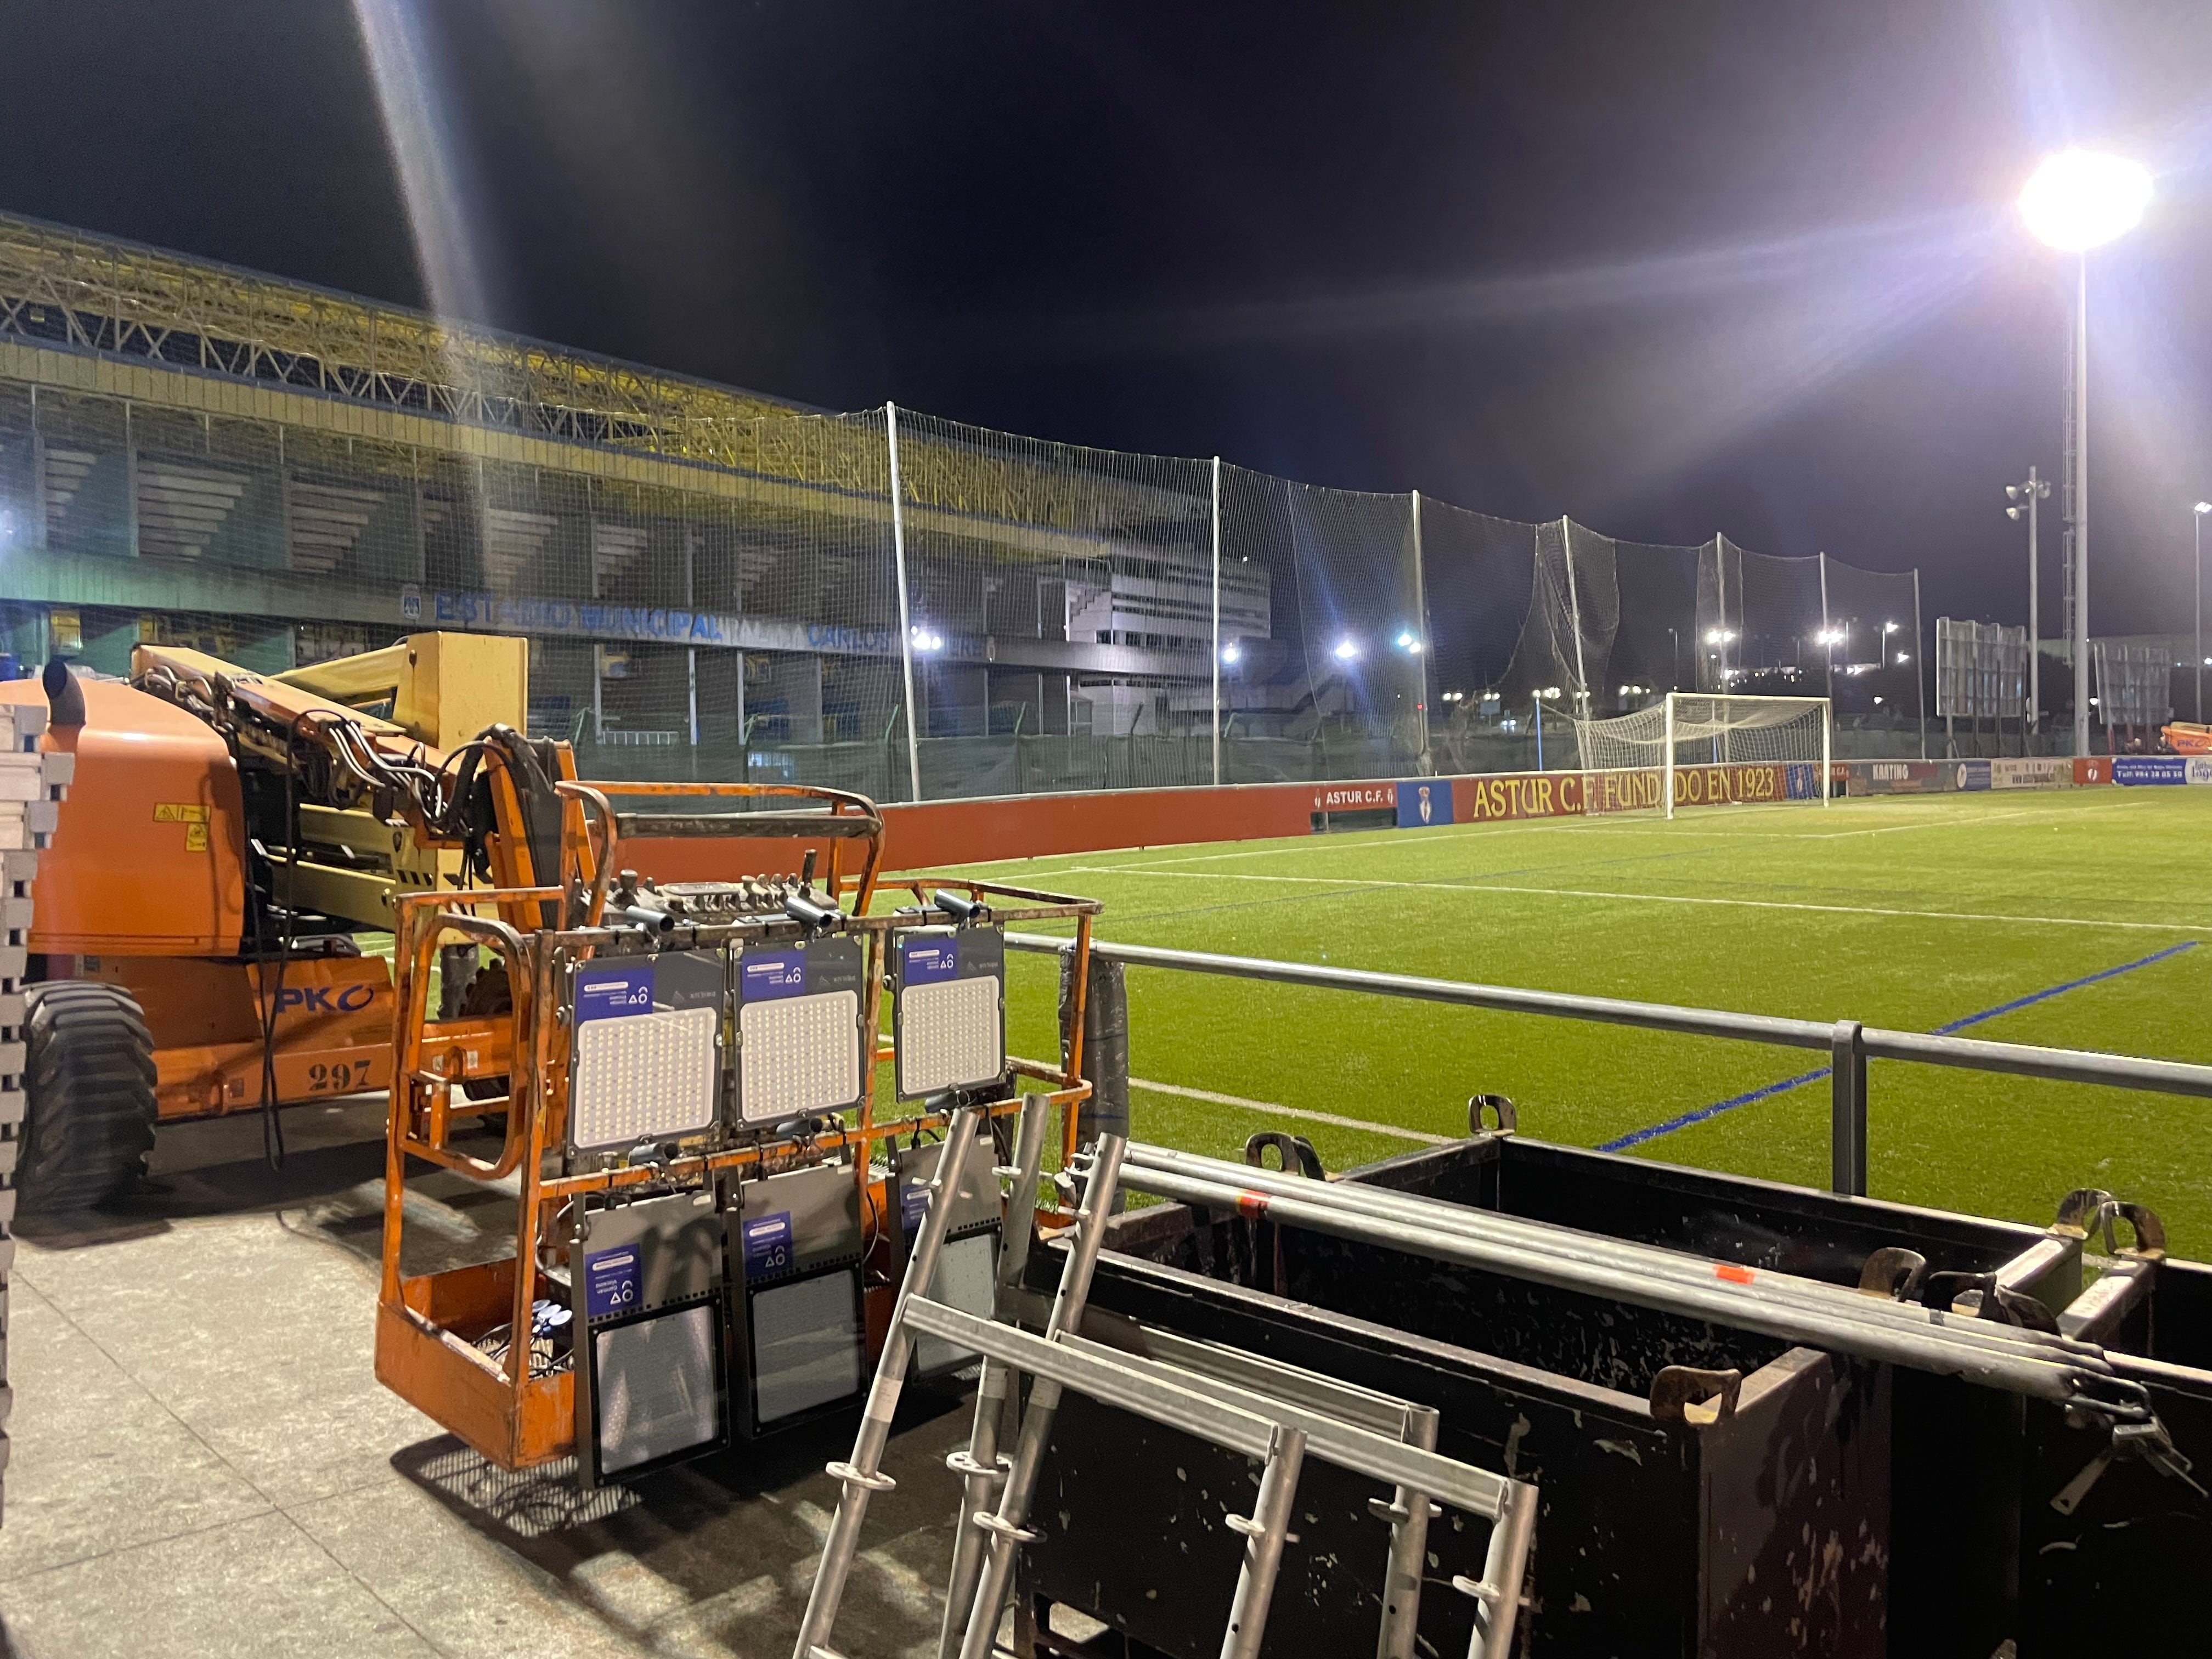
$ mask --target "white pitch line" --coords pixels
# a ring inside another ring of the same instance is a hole
[[[1163,870],[1152,866],[1073,866],[1065,872],[1119,875],[1152,874],[1204,881],[1243,881],[1325,885],[1349,891],[1378,888],[1405,889],[1464,894],[1492,893],[1594,899],[1620,902],[1770,909],[1917,919],[2115,930],[2212,934],[2212,924],[2201,924],[1920,910],[1898,908],[1641,893],[1481,883],[1420,882],[1346,876],[1336,878]]]
[[[1132,1087],[1255,1112],[1317,1122],[1436,1146],[1455,1144],[1455,1139],[1329,1113],[1296,1108],[1202,1090],[1146,1080],[1133,1077],[1127,1080]]]

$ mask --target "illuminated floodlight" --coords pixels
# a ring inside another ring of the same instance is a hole
[[[1349,635],[1339,640],[1333,648],[1332,653],[1339,661],[1350,662],[1357,659],[1360,654],[1360,648],[1357,641]]]
[[[1408,653],[1417,655],[1420,653],[1423,648],[1420,640],[1410,630],[1401,630],[1394,642],[1397,648]]]
[[[2121,157],[2070,149],[2045,161],[2024,187],[2018,204],[2031,231],[2045,244],[2064,252],[2081,253],[2112,241],[2139,223],[2152,196],[2152,175],[2141,164]]]
[[[1238,643],[1232,641],[1221,647],[1220,659],[1224,665],[1234,665],[1240,660],[1243,653],[1241,647]]]
[[[1907,653],[1899,653],[1895,659],[1895,662],[1899,665],[1903,665],[1911,660]]]
[[[2193,512],[2199,516],[2212,513],[2212,501],[2199,501],[2194,505]],[[4,520],[5,515],[0,515],[0,520]]]
[[[1555,700],[1560,697],[1562,694],[1561,687],[1554,686],[1543,689],[1538,695],[1543,698]]]
[[[915,648],[919,651],[928,653],[941,651],[945,645],[944,637],[922,625],[916,624],[909,631]]]
[[[1886,621],[1883,626],[1883,630],[1886,635],[1898,631],[1900,624],[1893,621]]]
[[[1732,642],[1738,637],[1734,630],[1717,628],[1707,631],[1705,641],[1711,645],[1720,645]]]

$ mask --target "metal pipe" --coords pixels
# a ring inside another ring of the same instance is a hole
[[[910,799],[918,804],[923,799],[919,764],[917,712],[913,656],[913,629],[908,579],[896,404],[887,401],[885,407],[890,489],[901,643],[901,662],[905,711]]]
[[[881,1460],[909,1362],[912,1343],[904,1318],[908,1304],[933,1281],[980,1113],[978,1108],[964,1106],[953,1112],[930,1189],[930,1201],[889,1328],[850,1460],[828,1465],[828,1472],[841,1481],[841,1494],[793,1648],[793,1659],[811,1659],[815,1647],[827,1644],[857,1549],[860,1532],[872,1493],[891,1487],[891,1480],[880,1473]]]
[[[1211,553],[1212,683],[1211,713],[1212,782],[1218,787],[1222,783],[1221,636],[1221,460],[1218,455],[1212,458],[1211,475],[1212,533]]]
[[[1832,1049],[1835,1024],[1635,1001],[1094,940],[1093,953],[1124,963],[1329,989],[1341,989],[1501,1012],[1520,1012],[1807,1049]],[[1860,1041],[1867,1056],[2024,1076],[2212,1098],[2212,1066],[2087,1051],[2062,1049],[1863,1027]],[[1008,933],[1008,947],[1036,951],[1066,951],[1070,942],[1047,936]]]
[[[1042,1376],[1033,1382],[997,1511],[974,1521],[991,1534],[960,1650],[961,1659],[988,1659],[1000,1610],[1006,1601],[1015,1558],[1062,1391],[1060,1382]],[[1091,1158],[1075,1233],[1045,1331],[1048,1341],[1079,1328],[1119,1185],[1126,1139],[1102,1133]]]
[[[1468,1659],[1507,1659],[1512,1651],[1514,1633],[1536,1516],[1537,1489],[1516,1482],[1506,1513],[1493,1524],[1480,1585],[1468,1587],[1479,1601]]]
[[[2090,755],[2088,589],[2087,265],[2086,252],[2081,255],[2075,323],[2074,433],[2072,521],[2073,575],[2072,641],[2074,653],[2075,754],[2082,757]]]
[[[1833,1034],[1832,1024],[1449,981],[1094,940],[1093,954],[1133,965],[1165,968],[1327,989],[1345,989],[1498,1011],[1527,1012],[1711,1036],[1741,1038],[1789,1047],[1827,1049]],[[1068,940],[1009,932],[1006,941],[1011,948],[1036,951],[1066,951]],[[2212,1067],[2207,1067],[2206,1085],[2212,1092]]]
[[[1220,1650],[1222,1659],[1257,1659],[1279,1569],[1306,1446],[1306,1436],[1296,1427],[1277,1425],[1264,1466],[1254,1511],[1249,1518],[1230,1516],[1230,1525],[1245,1536],[1245,1550]]]
[[[1711,1285],[1662,1284],[1634,1271],[1504,1247],[1452,1232],[1342,1209],[1305,1198],[1255,1194],[1248,1189],[1241,1194],[1241,1208],[1313,1231],[1666,1312],[1966,1380],[2004,1390],[2063,1403],[2076,1397],[2082,1380],[2111,1372],[2102,1358],[2058,1352],[2045,1355],[1963,1340],[1957,1324],[1907,1329],[1878,1320],[1847,1316],[1845,1312],[1743,1296],[1717,1278]],[[1240,1208],[1240,1192],[1224,1183],[1151,1167],[1133,1167],[1126,1185],[1179,1201],[1231,1212]]]
[[[1510,1251],[1631,1273],[1652,1283],[1709,1290],[1722,1283],[1734,1286],[1731,1293],[1781,1306],[1808,1308],[1820,1316],[1885,1323],[1913,1333],[1940,1326],[1963,1345],[2100,1366],[2102,1352],[2093,1345],[1990,1322],[1956,1322],[1937,1310],[1784,1273],[1717,1262],[1665,1249],[1405,1194],[1362,1182],[1324,1182],[1139,1144],[1132,1146],[1125,1168],[1124,1184],[1140,1187],[1146,1171],[1159,1170],[1208,1181],[1236,1194],[1232,1203],[1247,1204],[1252,1195],[1288,1198],[1466,1239]]]
[[[965,1452],[948,1455],[947,1467],[963,1478],[963,1492],[938,1650],[939,1659],[953,1659],[963,1634],[981,1565],[984,1534],[974,1523],[975,1515],[990,1510],[997,1485],[1011,1465],[998,1451],[1000,1419],[1012,1393],[1012,1373],[1001,1359],[986,1355],[981,1368],[969,1443]],[[1023,1279],[1035,1232],[1035,1214],[1046,1126],[1054,1112],[1044,1096],[1032,1094],[1024,1105],[996,1279],[1001,1290],[1018,1286]]]

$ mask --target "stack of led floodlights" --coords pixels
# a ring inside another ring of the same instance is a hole
[[[866,1384],[863,1224],[857,1172],[848,1161],[708,1180],[648,1182],[645,1197],[587,1201],[574,1218],[571,1250],[579,1475],[586,1483],[637,1474],[804,1420],[854,1401]],[[866,1070],[867,953],[831,911],[781,939],[701,947],[641,927],[646,951],[592,957],[569,975],[570,1106],[565,1152],[568,1164],[665,1164],[681,1152],[783,1137],[860,1106]],[[1004,1089],[1004,934],[974,914],[954,926],[907,928],[889,935],[896,1095],[909,1100]],[[1000,1211],[993,1158],[979,1150],[969,1164],[935,1292],[951,1305],[990,1313]],[[925,1212],[940,1147],[929,1144],[894,1150],[889,1175],[898,1194],[903,1250]],[[969,1356],[934,1342],[919,1358],[923,1376],[957,1370]]]

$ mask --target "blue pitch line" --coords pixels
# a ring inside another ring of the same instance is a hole
[[[1822,1066],[1690,1111],[1655,1125],[1638,1129],[1597,1146],[1602,1152],[1620,1152],[1719,1115],[1830,1077],[1832,1067]],[[2191,940],[2166,947],[2142,957],[2057,984],[1938,1026],[1932,1034],[1948,1035],[2067,993],[2144,968],[2196,947],[2201,941]]]

